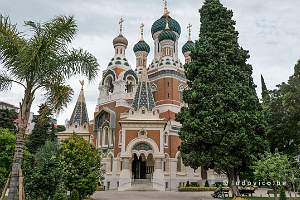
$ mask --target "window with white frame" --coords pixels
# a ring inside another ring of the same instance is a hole
[[[164,145],[167,146],[168,146],[168,133],[166,131],[164,134]]]

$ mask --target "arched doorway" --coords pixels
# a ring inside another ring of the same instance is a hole
[[[145,154],[141,153],[139,157],[136,153],[133,154],[132,165],[132,175],[133,179],[152,179],[153,174],[154,170],[154,162],[153,155],[151,154],[149,154],[146,158]]]
[[[136,154],[134,154],[132,162],[132,174],[134,179],[146,179],[146,162],[145,155],[143,154],[138,157]]]

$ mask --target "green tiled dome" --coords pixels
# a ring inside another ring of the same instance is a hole
[[[160,43],[161,41],[165,40],[171,40],[175,42],[176,40],[176,35],[173,31],[169,30],[166,30],[160,33],[158,38]]]
[[[195,46],[194,42],[192,41],[188,41],[183,45],[182,50],[182,52],[183,54],[187,52],[192,50]]]
[[[150,47],[146,42],[142,40],[143,41],[140,41],[136,44],[134,45],[133,50],[134,52],[143,51],[147,52],[148,54],[150,51]]]
[[[181,28],[178,22],[170,17],[171,16],[165,16],[165,15],[163,16],[159,19],[154,22],[151,28],[151,31],[152,35],[157,32],[160,31],[164,30],[166,26],[166,18],[167,18],[169,26],[171,30],[177,32],[180,36],[181,32]]]

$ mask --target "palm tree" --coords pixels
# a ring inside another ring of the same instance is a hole
[[[59,16],[45,23],[39,23],[31,21],[26,21],[25,26],[30,28],[32,33],[29,37],[18,31],[15,25],[10,22],[9,17],[0,16],[0,59],[4,68],[0,72],[0,91],[11,89],[12,82],[18,84],[24,88],[24,95],[20,105],[20,111],[18,117],[18,128],[16,146],[13,161],[10,183],[9,200],[19,199],[18,194],[19,185],[22,185],[22,180],[19,184],[19,178],[22,173],[21,168],[23,157],[24,137],[32,104],[34,100],[36,92],[40,90],[44,91],[46,101],[50,107],[56,111],[59,111],[70,102],[73,91],[71,87],[66,84],[66,80],[72,76],[78,74],[82,74],[90,80],[94,79],[97,74],[98,66],[99,66],[95,57],[89,53],[81,49],[71,49],[69,46],[77,31],[77,26],[73,16]]]

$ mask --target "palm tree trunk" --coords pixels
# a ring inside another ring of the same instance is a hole
[[[19,199],[19,192],[23,192],[19,190],[19,182],[20,172],[22,175],[22,169],[23,151],[25,143],[25,135],[28,121],[31,107],[33,99],[33,95],[29,89],[26,89],[25,92],[24,98],[21,105],[20,106],[20,111],[18,119],[18,131],[16,135],[16,144],[12,166],[11,177],[9,191],[8,200],[15,200]]]

